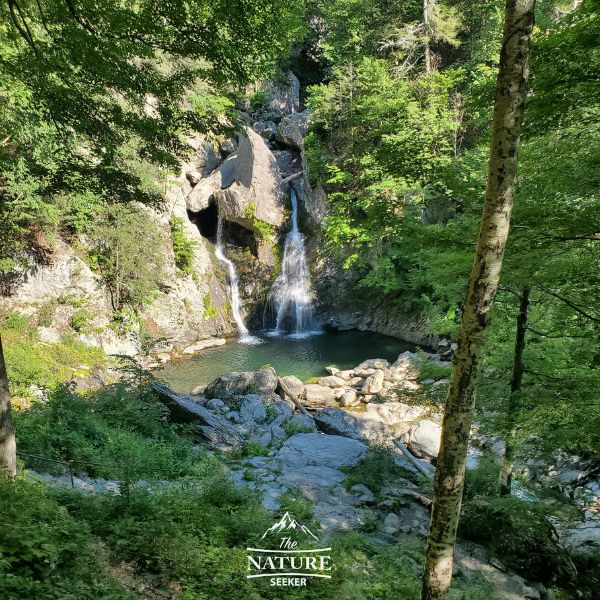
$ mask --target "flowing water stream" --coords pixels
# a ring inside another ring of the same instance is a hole
[[[290,195],[292,208],[291,219],[291,228],[285,239],[281,271],[271,288],[265,309],[264,324],[266,330],[272,323],[275,316],[275,327],[270,334],[277,335],[288,333],[296,337],[305,337],[311,333],[312,325],[312,296],[310,288],[310,276],[306,256],[304,236],[298,229],[298,201],[296,193],[292,187]]]
[[[229,274],[232,314],[238,328],[239,340],[241,343],[252,344],[262,343],[260,339],[250,335],[249,331],[244,322],[241,312],[241,300],[239,292],[239,280],[234,263],[226,257],[223,241],[223,231],[222,233],[223,222],[220,213],[218,217],[217,235],[215,255],[218,260],[226,265]]]

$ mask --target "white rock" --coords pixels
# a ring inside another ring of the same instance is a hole
[[[425,419],[410,427],[408,447],[418,458],[436,458],[439,452],[441,437],[441,426],[432,421]]]
[[[376,394],[383,389],[384,375],[383,370],[377,370],[366,379],[362,389],[363,394]]]
[[[347,382],[343,379],[333,375],[329,375],[331,376],[321,377],[318,382],[319,385],[335,388],[343,387],[347,385]]]

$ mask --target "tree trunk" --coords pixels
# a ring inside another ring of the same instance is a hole
[[[524,370],[523,355],[525,347],[525,342],[530,294],[530,287],[524,287],[520,299],[520,306],[517,321],[513,369],[511,380],[507,419],[508,423],[501,474],[501,487],[500,491],[502,496],[511,495],[512,471],[514,456],[514,441],[516,417],[516,413],[519,407],[518,397],[521,387]]]
[[[504,250],[509,229],[517,162],[517,155],[529,67],[530,44],[533,25],[535,0],[507,0],[503,38],[494,108],[491,148],[484,203],[475,259],[470,276],[462,317],[458,346],[454,358],[450,388],[446,402],[441,445],[436,473],[434,498],[421,597],[425,600],[445,598],[449,589],[452,577],[453,551],[460,512],[468,442],[474,406],[474,386],[484,347],[484,337],[488,326],[489,314],[498,286]]]
[[[427,74],[433,69],[433,57],[430,44],[431,38],[431,28],[430,19],[431,11],[436,0],[423,0],[423,18],[425,29],[425,46],[424,50],[425,62],[425,70]]]
[[[11,410],[9,389],[7,372],[4,357],[1,336],[0,338],[0,475],[3,473],[12,479],[16,474],[16,444],[11,417]]]

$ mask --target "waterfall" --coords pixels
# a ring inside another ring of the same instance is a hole
[[[311,329],[312,321],[311,299],[309,270],[306,258],[304,236],[298,229],[298,202],[296,192],[291,188],[291,228],[285,239],[284,250],[280,275],[276,279],[271,289],[265,310],[265,322],[269,308],[275,313],[276,317],[274,334],[277,335],[287,331],[297,336],[309,333]]]
[[[239,280],[234,263],[226,257],[223,242],[223,224],[220,212],[218,218],[217,234],[215,255],[218,260],[226,265],[229,275],[231,295],[231,302],[232,314],[238,328],[239,336],[239,341],[246,343],[260,343],[260,339],[250,336],[249,331],[245,324],[241,315],[241,301],[239,291]]]

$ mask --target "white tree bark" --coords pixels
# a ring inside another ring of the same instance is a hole
[[[529,69],[531,37],[534,19],[535,0],[507,0],[506,5],[503,39],[495,99],[491,148],[485,197],[476,253],[465,300],[458,345],[454,358],[452,375],[444,415],[441,446],[436,473],[434,498],[421,597],[425,600],[445,598],[451,584],[454,546],[461,505],[468,442],[475,400],[474,387],[483,352],[489,314],[498,286],[504,251],[509,230],[517,163],[517,157]]]

